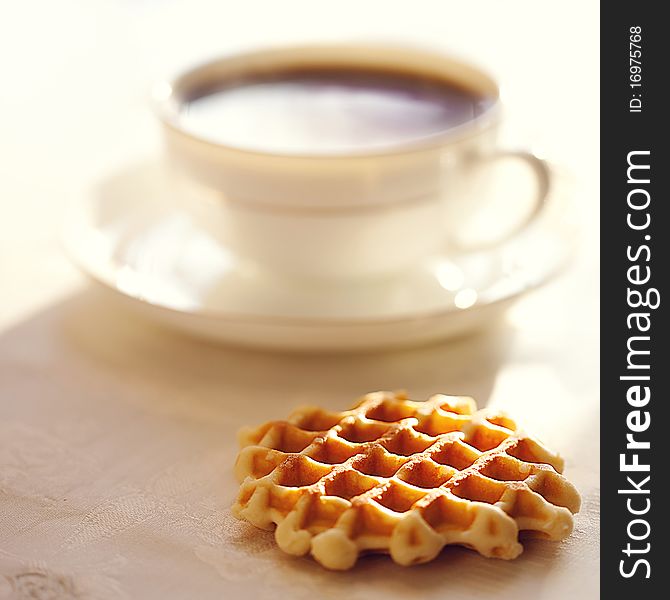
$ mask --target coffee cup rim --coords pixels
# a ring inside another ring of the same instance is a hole
[[[470,139],[491,128],[498,122],[501,110],[500,89],[493,77],[473,63],[442,51],[407,45],[380,43],[354,44],[309,44],[273,46],[245,52],[227,54],[196,64],[160,81],[153,86],[151,97],[154,111],[164,127],[193,143],[219,152],[224,151],[241,157],[295,161],[335,161],[371,159],[434,151]],[[400,67],[416,73],[458,82],[474,92],[483,94],[492,101],[481,114],[459,125],[406,142],[391,145],[382,149],[349,150],[344,152],[312,153],[267,151],[218,142],[193,132],[183,125],[181,120],[182,108],[196,89],[215,85],[235,73],[251,73],[274,67],[289,68],[296,65],[317,67],[330,66],[347,66],[348,62],[359,69],[361,65],[368,68],[381,70]]]

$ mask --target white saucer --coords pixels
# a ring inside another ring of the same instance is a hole
[[[216,204],[195,200],[176,185],[163,166],[149,163],[135,166],[100,183],[70,209],[63,237],[69,255],[92,278],[129,300],[131,305],[151,318],[187,332],[232,344],[279,349],[333,351],[376,349],[412,345],[455,336],[488,323],[522,294],[548,280],[564,265],[575,243],[575,229],[569,214],[566,192],[554,191],[549,209],[532,229],[492,251],[462,255],[458,258],[430,257],[411,271],[390,279],[338,286],[286,280],[249,265],[240,264],[208,230],[208,211],[216,210]]]

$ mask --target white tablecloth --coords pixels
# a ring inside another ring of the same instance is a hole
[[[29,0],[5,6],[0,24],[0,352],[0,598],[402,598],[595,598],[598,593],[598,255],[597,9],[580,3],[494,2],[241,2],[237,3],[65,1],[60,3]],[[519,303],[495,330],[459,341],[404,352],[332,357],[278,355],[217,347],[162,330],[125,313],[71,267],[58,248],[56,225],[67,201],[108,170],[159,151],[157,130],[144,100],[148,82],[162,70],[212,52],[274,42],[342,38],[404,39],[456,50],[483,63],[500,77],[508,107],[507,140],[513,142],[535,141],[543,152],[567,166],[574,173],[577,210],[584,234],[577,261],[566,275]],[[530,541],[516,562],[489,560],[459,548],[448,549],[434,563],[410,569],[399,568],[386,557],[366,558],[350,573],[327,573],[310,560],[287,557],[276,549],[272,535],[235,521],[228,510],[237,488],[230,469],[236,454],[235,432],[240,425],[284,416],[295,404],[314,403],[341,410],[363,392],[404,387],[417,400],[436,392],[471,394],[481,403],[505,408],[566,457],[566,474],[580,489],[584,501],[572,537],[560,544]]]

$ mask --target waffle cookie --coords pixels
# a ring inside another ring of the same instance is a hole
[[[485,556],[512,560],[523,551],[518,539],[519,531],[558,541],[572,533],[573,514],[579,510],[581,500],[575,488],[561,475],[563,460],[518,428],[515,422],[502,413],[477,409],[472,398],[437,395],[424,402],[413,402],[402,393],[378,392],[365,395],[352,410],[337,413],[311,407],[296,410],[286,421],[277,421],[240,431],[241,450],[234,469],[242,484],[232,513],[258,527],[275,530],[276,541],[283,551],[296,555],[310,554],[328,569],[350,569],[361,552],[388,552],[396,563],[407,565],[432,561],[447,543],[470,547]]]

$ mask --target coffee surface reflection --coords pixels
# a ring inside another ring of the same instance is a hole
[[[222,86],[194,94],[182,105],[181,124],[186,130],[207,140],[247,150],[283,154],[321,155],[382,151],[417,142],[471,121],[492,105],[492,100],[445,80],[432,79],[411,73],[328,68],[315,70],[295,70],[250,76],[228,82]]]

